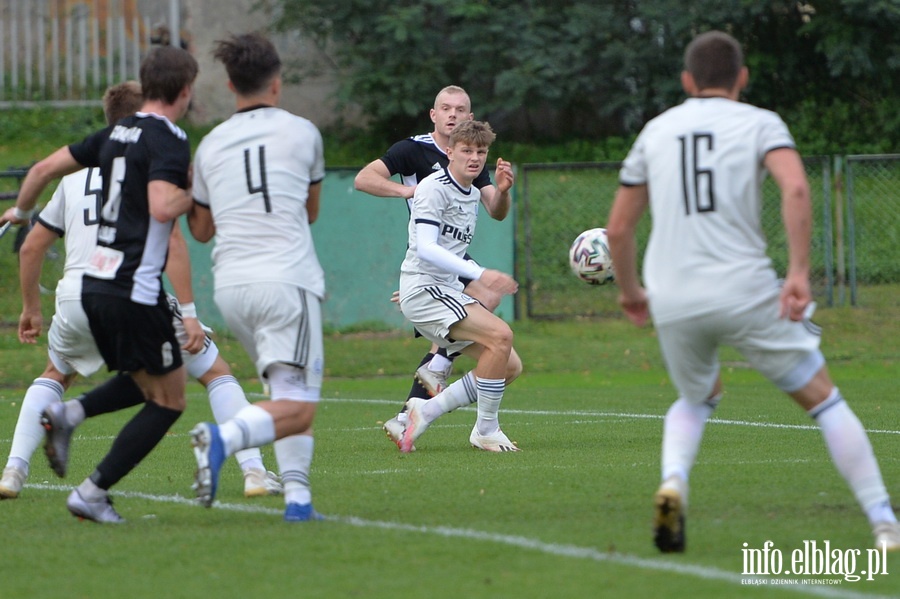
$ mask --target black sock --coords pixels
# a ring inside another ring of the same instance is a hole
[[[447,353],[447,349],[442,347],[441,346],[435,354],[436,355],[442,356],[449,360],[451,363],[455,361],[455,359],[461,355],[461,353],[457,352],[451,355]]]
[[[163,407],[148,401],[144,406],[121,430],[108,453],[89,477],[99,488],[108,490],[142,461],[159,442],[178,419],[182,412]]]
[[[430,397],[429,393],[419,381],[417,377],[414,376],[412,385],[407,399],[415,397],[425,399],[429,399]],[[428,352],[417,367],[418,368],[429,363],[435,354],[430,352]],[[401,412],[406,410],[405,404]]]
[[[144,395],[131,376],[120,374],[81,396],[78,400],[82,404],[86,418],[116,411],[139,405],[145,401]]]

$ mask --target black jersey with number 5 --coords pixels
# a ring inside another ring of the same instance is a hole
[[[183,189],[187,188],[190,159],[190,147],[185,132],[161,115],[138,113],[69,146],[72,155],[81,165],[101,168],[103,184],[103,203],[98,231],[97,249],[84,277],[83,293],[99,293],[126,297],[140,304],[157,305],[162,287],[161,275],[166,263],[169,238],[174,221],[161,222],[149,215],[148,186],[151,181],[165,181]]]

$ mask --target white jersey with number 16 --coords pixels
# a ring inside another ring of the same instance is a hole
[[[688,318],[713,311],[746,308],[778,294],[777,278],[766,252],[766,242],[761,223],[760,181],[767,175],[762,163],[767,153],[778,148],[794,148],[794,142],[782,119],[773,112],[723,98],[690,98],[680,105],[665,112],[648,123],[638,137],[619,173],[622,185],[648,185],[653,227],[644,260],[643,276],[654,321],[658,324]]]

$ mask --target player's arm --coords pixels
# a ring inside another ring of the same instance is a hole
[[[354,189],[379,197],[394,197],[408,199],[412,197],[415,190],[415,186],[407,186],[391,180],[391,174],[388,168],[381,159],[376,159],[359,171],[354,180]]]
[[[23,306],[19,321],[18,335],[20,342],[34,344],[41,333],[43,324],[40,300],[40,275],[46,252],[59,237],[57,233],[38,221],[28,234],[19,251],[19,276]]]
[[[168,256],[165,271],[179,304],[182,315],[182,321],[188,338],[182,349],[191,353],[197,353],[204,348],[206,335],[197,317],[192,288],[190,258],[186,241],[181,231],[179,223],[175,221],[169,240]]]
[[[216,227],[211,215],[211,211],[209,207],[195,201],[187,215],[187,220],[192,236],[198,241],[205,243],[212,239],[216,232]]]
[[[500,271],[484,268],[472,261],[461,258],[440,245],[438,241],[438,223],[420,218],[416,223],[416,238],[417,254],[419,258],[431,263],[445,271],[463,278],[478,280],[489,288],[502,294],[514,294],[518,288],[517,282],[510,276]]]
[[[812,211],[809,185],[799,153],[794,148],[780,148],[767,153],[763,163],[781,190],[782,214],[788,243],[789,261],[787,272],[781,294],[781,316],[802,321],[804,311],[812,299],[809,282],[809,259],[812,230]]]
[[[307,204],[308,220],[309,224],[313,224],[317,219],[319,214],[321,194],[322,182],[320,181],[309,185]]]
[[[173,220],[189,211],[193,203],[191,192],[163,179],[153,179],[148,184],[148,203],[150,215],[159,222],[168,222]]]
[[[494,180],[496,184],[486,186],[481,189],[481,200],[489,215],[496,220],[503,220],[508,215],[511,205],[511,197],[510,190],[514,182],[514,176],[511,163],[500,158],[498,158],[496,165]]]
[[[65,146],[57,150],[47,157],[30,167],[20,187],[15,205],[4,212],[0,219],[0,225],[9,222],[21,225],[29,222],[39,197],[50,182],[58,178],[76,171],[82,168],[72,155],[69,147]]]
[[[645,324],[649,316],[649,312],[646,295],[638,276],[636,229],[638,224],[649,204],[648,189],[646,185],[625,186],[619,185],[606,227],[610,253],[615,269],[616,283],[620,290],[619,302],[629,319],[638,326]]]

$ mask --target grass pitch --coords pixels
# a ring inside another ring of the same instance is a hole
[[[131,411],[88,420],[75,434],[68,479],[56,479],[40,450],[33,459],[31,479],[18,500],[0,502],[4,534],[2,597],[260,597],[271,596],[397,598],[487,596],[497,598],[592,597],[738,597],[759,595],[857,597],[900,596],[900,555],[888,555],[886,573],[851,581],[847,556],[860,549],[854,572],[864,571],[872,534],[853,497],[831,464],[819,432],[805,414],[731,354],[724,351],[726,396],[709,425],[692,480],[687,553],[661,556],[651,543],[652,495],[658,483],[662,417],[675,396],[661,364],[652,329],[635,329],[619,318],[600,321],[525,322],[514,325],[526,373],[508,389],[501,411],[502,426],[524,451],[512,454],[486,454],[467,446],[475,410],[464,409],[443,417],[417,443],[418,451],[404,456],[384,436],[379,423],[393,415],[408,390],[408,372],[426,348],[405,333],[333,336],[327,340],[328,374],[316,426],[316,454],[312,475],[315,506],[330,519],[308,524],[284,524],[282,498],[243,499],[240,475],[233,461],[225,466],[217,503],[210,510],[194,505],[190,487],[194,464],[187,433],[194,423],[211,417],[203,388],[191,382],[188,410],[157,449],[114,489],[114,502],[128,522],[121,526],[101,526],[71,518],[63,505],[69,489],[90,473]],[[896,406],[898,310],[891,299],[879,310],[830,309],[819,312],[832,374],[868,430],[894,501],[900,496],[900,434]],[[762,549],[768,540],[782,555],[788,570],[792,553],[814,542],[841,551],[843,574],[745,576],[744,549]],[[0,338],[0,357],[10,381],[37,375],[44,364],[43,347],[19,347],[7,326]],[[7,455],[24,384],[8,384],[0,390],[0,458]],[[253,399],[259,389],[239,348],[226,338],[218,343]],[[274,469],[273,453],[267,447],[263,459]]]

